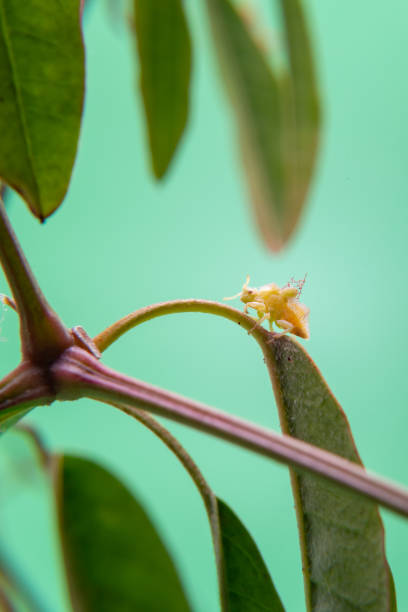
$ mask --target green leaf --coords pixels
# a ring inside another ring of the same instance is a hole
[[[227,602],[224,609],[233,612],[262,612],[266,610],[270,612],[285,612],[261,555],[255,543],[243,524],[228,506],[217,497],[217,504],[219,519],[222,548],[222,557],[217,560],[221,564],[225,582],[224,586]]]
[[[283,229],[285,213],[285,193],[283,160],[281,155],[283,138],[282,130],[283,124],[279,85],[268,63],[264,54],[251,37],[245,24],[229,0],[206,0],[215,43],[224,78],[236,115],[238,136],[258,226],[268,245],[274,250],[279,250],[283,244]]]
[[[282,79],[282,94],[285,100],[284,107],[287,111],[284,134],[286,147],[285,155],[290,173],[287,183],[288,187],[288,192],[286,200],[287,212],[287,225],[286,232],[290,232],[292,227],[296,225],[306,198],[316,159],[318,143],[320,120],[320,109],[316,78],[310,42],[300,0],[280,0],[281,8],[284,20],[286,41],[289,58],[289,74]]]
[[[7,198],[8,192],[7,186],[4,182],[0,180],[0,198],[6,206],[7,202]]]
[[[30,409],[17,407],[13,407],[13,408],[0,411],[0,434],[5,432],[12,427],[29,412]]]
[[[171,433],[149,414],[142,410],[123,404],[115,403],[114,405],[139,421],[153,432],[172,451],[189,474],[201,495],[207,512],[211,530],[216,560],[220,599],[222,612],[262,612],[266,610],[273,612],[285,612],[281,602],[258,548],[246,528],[230,508],[223,501],[216,497],[192,458]]]
[[[291,474],[300,533],[308,610],[315,612],[350,612],[355,609],[361,612],[384,612],[395,609],[396,604],[391,575],[384,551],[384,531],[377,507],[371,502],[362,499],[351,492],[342,490],[331,483],[308,474],[292,470]],[[267,357],[267,364],[270,371],[279,408],[282,430],[286,433],[357,463],[362,464],[353,440],[347,419],[312,360],[298,343],[288,337],[279,337],[270,342]]]
[[[19,192],[26,201],[34,215],[42,220],[51,214],[61,203],[67,190],[75,157],[79,133],[84,91],[84,53],[79,20],[79,0],[26,0],[19,2],[12,0],[0,0],[0,80],[2,85],[0,100],[0,175],[7,184]]]
[[[300,5],[296,0],[282,1],[284,12],[290,64],[289,73],[276,76],[268,62],[265,52],[255,41],[243,20],[229,0],[207,0],[209,15],[219,60],[236,116],[237,130],[252,201],[259,230],[267,246],[276,252],[283,247],[293,232],[304,204],[314,162],[319,119],[315,82],[308,38]]]
[[[189,89],[191,66],[191,43],[181,0],[134,0],[135,27],[140,66],[140,82],[146,116],[153,170],[156,177],[161,178],[165,173],[173,156],[186,124],[189,104]]]
[[[55,482],[59,524],[71,598],[74,609],[99,612],[112,612],[118,610],[148,610],[152,612],[188,612],[190,608],[173,564],[155,529],[141,506],[125,487],[110,473],[93,462],[77,457],[65,455],[56,457]]]

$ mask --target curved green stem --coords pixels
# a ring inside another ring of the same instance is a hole
[[[19,423],[14,430],[23,435],[29,439],[38,455],[41,466],[45,469],[49,468],[52,459],[52,455],[48,451],[41,437],[37,431],[29,425],[23,423]]]
[[[207,511],[211,520],[211,516],[213,505],[214,495],[198,467],[191,457],[183,447],[173,435],[153,417],[147,412],[128,405],[116,403],[110,403],[110,404],[136,419],[144,425],[158,437],[175,455],[188,472],[195,484],[204,502]]]
[[[225,591],[225,569],[223,561],[221,530],[217,499],[197,465],[192,458],[174,436],[170,432],[148,413],[144,411],[128,405],[116,403],[110,404],[119,409],[140,422],[159,438],[174,454],[186,470],[195,484],[204,504],[209,520],[215,554],[219,587],[222,609],[226,609],[227,603],[227,599]]]
[[[20,318],[20,332],[23,357],[37,364],[49,364],[73,343],[69,330],[65,327],[48,303],[37,282],[23,253],[7,217],[3,202],[0,199],[0,261],[13,294]]]
[[[272,340],[275,334],[269,332],[261,326],[256,324],[255,319],[234,308],[214,301],[190,299],[191,300],[178,300],[154,304],[133,312],[122,318],[102,332],[94,337],[93,341],[100,352],[105,350],[125,333],[140,324],[160,316],[179,313],[194,312],[205,313],[220,316],[238,324],[248,331],[258,342],[263,349],[265,341]]]

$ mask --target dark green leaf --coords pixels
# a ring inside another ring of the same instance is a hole
[[[309,474],[292,471],[292,480],[299,524],[308,607],[313,612],[352,612],[385,612],[393,609],[395,602],[390,574],[384,551],[384,531],[377,507],[372,503]],[[283,431],[288,434],[336,454],[361,465],[361,461],[355,446],[346,416],[333,396],[312,360],[298,343],[288,337],[280,337],[270,342],[267,359],[278,403]]]
[[[225,582],[224,586],[227,603],[224,610],[234,612],[263,612],[267,610],[271,612],[285,612],[283,607],[261,555],[251,536],[239,519],[227,505],[221,500],[217,498],[217,502],[222,550],[222,557],[217,560],[222,566]]]
[[[59,524],[71,598],[75,610],[91,612],[141,611],[158,612],[186,612],[190,610],[174,566],[155,529],[140,505],[130,493],[114,476],[98,465],[82,458],[64,455],[56,458],[55,479]]]
[[[66,193],[75,157],[80,126],[84,89],[84,54],[79,21],[79,0],[26,0],[19,2],[12,0],[0,0],[0,81],[2,85],[0,100],[0,177],[23,196],[32,211],[38,218],[43,219],[52,213],[60,204]]]
[[[135,27],[140,66],[140,79],[148,131],[153,170],[156,177],[161,178],[166,171],[173,156],[186,124],[188,113],[190,73],[191,69],[191,43],[181,0],[134,0]]]
[[[210,20],[220,63],[237,118],[237,128],[245,168],[259,229],[267,245],[273,250],[278,251],[283,247],[294,230],[304,203],[314,163],[317,139],[318,119],[317,96],[309,43],[300,4],[294,0],[282,3],[284,12],[290,62],[290,72],[277,78],[269,65],[264,50],[255,42],[243,20],[229,0],[207,0]]]
[[[4,182],[0,180],[0,199],[3,200],[3,201],[6,206],[7,202],[7,198],[8,192],[7,186]]]

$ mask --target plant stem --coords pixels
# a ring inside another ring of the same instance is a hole
[[[228,600],[225,588],[226,581],[225,574],[225,565],[217,498],[211,489],[197,465],[189,454],[174,436],[154,418],[148,413],[142,410],[129,406],[112,403],[111,405],[123,411],[137,420],[145,426],[159,438],[173,453],[186,470],[195,484],[204,504],[207,514],[210,526],[216,561],[217,573],[222,611],[227,609],[228,605]]]
[[[20,332],[23,357],[36,364],[43,365],[51,363],[67,348],[74,343],[69,331],[49,305],[38,284],[23,253],[7,217],[3,202],[0,199],[0,261],[13,294],[20,318]]]
[[[55,394],[50,384],[50,380],[45,376],[43,368],[35,365],[28,361],[23,361],[5,377],[0,382],[0,433],[6,430],[15,417],[20,418],[33,407],[40,405],[46,405],[52,403],[55,398]]]
[[[5,570],[5,561],[0,557],[0,609],[4,612],[12,612],[17,610],[17,605],[19,610],[28,610],[32,612],[40,612],[42,609],[35,599],[35,597],[31,591],[28,591],[26,586],[17,581],[15,576],[11,575],[10,572]]]
[[[100,352],[102,352],[129,330],[149,320],[165,315],[190,312],[195,312],[211,314],[221,316],[230,320],[245,328],[261,345],[262,349],[265,341],[274,337],[260,325],[256,325],[254,318],[241,312],[234,308],[214,301],[189,299],[191,300],[178,300],[154,304],[130,313],[116,322],[98,335],[94,337],[93,341]]]
[[[274,432],[180,396],[152,386],[119,373],[103,365],[88,353],[76,347],[72,347],[66,351],[60,359],[51,369],[57,392],[57,400],[71,400],[86,396],[106,403],[125,404],[190,426],[223,439],[280,462],[315,474],[356,492],[404,516],[408,516],[408,491],[373,474],[369,474],[361,467],[345,459],[287,435],[280,435]],[[121,410],[131,412],[125,405]]]
[[[48,451],[39,433],[33,428],[31,426],[24,423],[20,423],[15,427],[14,431],[22,434],[29,439],[38,455],[39,460],[42,468],[46,469],[50,466],[52,459],[52,455]]]

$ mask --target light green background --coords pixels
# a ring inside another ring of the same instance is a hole
[[[218,300],[239,290],[248,272],[254,285],[308,275],[303,299],[311,309],[311,337],[306,346],[348,415],[358,448],[368,468],[408,485],[406,339],[408,335],[407,230],[407,122],[408,92],[406,72],[407,6],[403,0],[346,2],[310,0],[306,3],[313,32],[324,106],[325,124],[318,168],[306,211],[294,239],[280,256],[269,255],[261,244],[253,224],[231,118],[208,41],[203,1],[189,0],[189,17],[194,36],[194,68],[189,126],[169,175],[161,185],[155,184],[149,170],[140,100],[135,96],[136,75],[132,45],[118,9],[99,1],[92,3],[86,20],[87,66],[87,96],[80,146],[69,194],[62,208],[41,227],[17,198],[10,201],[10,216],[45,293],[68,325],[81,324],[93,335],[130,310],[162,300],[193,297]],[[195,612],[217,612],[216,578],[208,526],[200,499],[182,468],[163,446],[137,423],[107,407],[89,401],[38,408],[28,417],[52,449],[78,452],[109,466],[146,505],[176,561]],[[254,341],[228,322],[193,313],[153,321],[131,333],[106,353],[105,362],[134,376],[278,430],[278,420],[266,369]],[[294,511],[287,470],[269,461],[180,426],[168,424],[200,466],[214,490],[234,508],[256,539],[288,612],[304,610],[302,578]],[[2,548],[49,612],[65,612],[63,583],[55,562],[56,546],[47,533],[52,515],[46,496],[37,492],[38,477],[29,469],[29,459],[14,433],[5,435],[1,447],[0,530]],[[394,574],[400,611],[408,610],[407,552],[408,523],[384,511],[388,557]],[[18,360],[16,316],[7,310],[1,325],[0,374],[6,373]],[[252,5],[268,13],[271,0],[260,0]],[[269,24],[263,26],[264,35],[279,41]],[[0,291],[6,290],[1,276]]]

